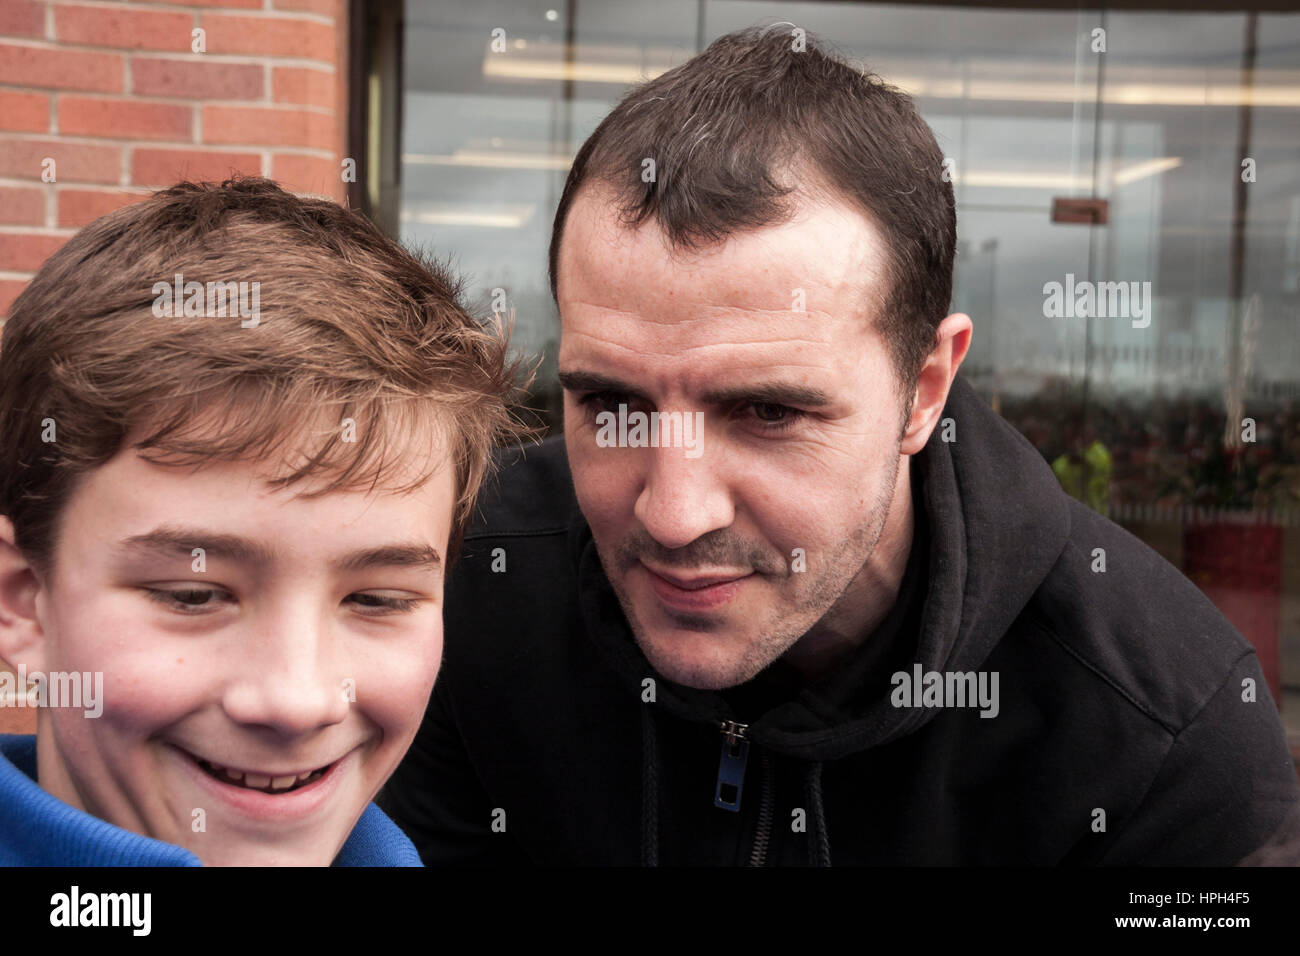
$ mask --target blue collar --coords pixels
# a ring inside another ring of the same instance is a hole
[[[200,858],[184,848],[125,830],[70,806],[42,789],[36,782],[36,739],[34,735],[0,735],[0,866],[201,866]],[[334,861],[334,866],[422,866],[413,844],[374,803],[368,805]]]

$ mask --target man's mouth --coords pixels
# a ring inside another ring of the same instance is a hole
[[[661,603],[671,610],[690,613],[700,613],[720,610],[737,596],[743,588],[758,575],[753,571],[741,574],[731,572],[687,575],[672,575],[660,572],[642,563],[642,567],[648,576],[651,589]]]
[[[324,775],[333,765],[332,763],[316,769],[299,773],[276,776],[270,774],[245,771],[229,768],[189,755],[206,774],[225,784],[272,794],[288,793],[310,784]]]

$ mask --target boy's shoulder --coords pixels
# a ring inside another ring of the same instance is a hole
[[[37,755],[35,735],[0,735],[0,866],[202,866],[199,857],[184,848],[120,828],[61,801],[40,787],[36,779]],[[335,861],[335,866],[423,866],[411,841],[374,803],[368,804]]]
[[[36,779],[36,737],[32,735],[0,735],[0,866],[200,866],[199,858],[183,848],[125,830],[69,805],[41,788]]]

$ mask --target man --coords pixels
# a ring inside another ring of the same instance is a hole
[[[1139,541],[1066,496],[1039,454],[956,378],[973,330],[967,315],[948,315],[955,236],[954,200],[937,144],[905,96],[775,27],[732,34],[626,97],[579,151],[557,210],[549,262],[563,329],[558,368],[565,391],[565,437],[512,463],[470,535],[446,602],[446,662],[416,742],[381,798],[429,863],[728,864],[1228,864],[1282,852],[1300,796],[1278,718],[1253,651],[1192,585]]]

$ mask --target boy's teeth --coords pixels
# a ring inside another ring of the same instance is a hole
[[[228,782],[248,788],[276,791],[286,791],[319,778],[323,772],[319,770],[308,771],[301,774],[276,777],[254,774],[227,768],[211,762],[204,762],[213,774]]]

